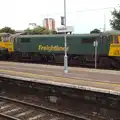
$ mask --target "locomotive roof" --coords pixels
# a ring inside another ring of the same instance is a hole
[[[0,36],[10,36],[12,34],[8,33],[0,33]]]
[[[87,34],[67,34],[68,38],[69,36],[72,37],[95,37],[103,35],[108,35],[106,36],[111,35],[120,35],[120,30],[109,30],[111,31],[106,31],[101,33],[97,33]],[[52,34],[50,35],[20,35],[17,37],[64,37],[64,34]]]
[[[54,34],[52,35],[21,35],[18,37],[59,37],[63,36],[64,38],[64,34]],[[67,34],[67,36],[78,37],[82,36],[81,37],[85,36],[90,37],[90,36],[93,37],[99,36],[101,34]]]
[[[110,31],[106,31],[101,34],[110,35],[120,35],[120,30],[108,30]]]

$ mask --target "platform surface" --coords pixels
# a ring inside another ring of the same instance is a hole
[[[71,87],[79,89],[83,89],[88,90],[100,92],[110,93],[113,94],[120,95],[120,71],[104,70],[93,69],[83,68],[74,68],[69,67],[69,72],[65,74],[63,70],[64,70],[64,67],[62,66],[57,66],[45,65],[37,64],[23,63],[5,62],[0,61],[0,76],[1,76],[24,80],[37,82],[41,83],[52,84],[62,86]]]

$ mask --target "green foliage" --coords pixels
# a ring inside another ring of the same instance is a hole
[[[91,31],[90,34],[95,33],[100,33],[102,32],[98,29],[95,29]]]
[[[26,32],[23,34],[32,34],[32,30],[28,28],[27,29],[23,31]]]
[[[115,30],[120,30],[120,10],[117,11],[115,8],[114,11],[111,12],[111,13],[113,17],[110,21],[110,23],[111,27]]]
[[[25,31],[25,34],[42,34],[40,35],[45,34],[56,34],[56,31],[51,31],[43,27],[39,26],[33,29],[29,29],[28,27]]]
[[[1,29],[0,28],[0,33],[9,33],[14,34],[15,32],[15,30],[14,30],[9,27],[5,27]]]

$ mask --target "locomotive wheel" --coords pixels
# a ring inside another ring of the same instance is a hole
[[[12,60],[15,62],[20,62],[22,59],[20,54],[15,54],[12,56]]]
[[[99,61],[100,67],[105,68],[111,68],[112,67],[111,64],[111,60],[107,58],[100,58],[100,63]]]

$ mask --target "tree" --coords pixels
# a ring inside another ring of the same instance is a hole
[[[32,34],[33,31],[30,29],[28,28],[24,30],[24,34]]]
[[[98,29],[95,29],[91,31],[90,34],[95,33],[100,33],[102,32]]]
[[[0,33],[9,33],[14,34],[15,32],[15,30],[14,30],[9,27],[5,27],[1,29],[0,28]]]
[[[25,33],[26,34],[56,34],[56,31],[46,29],[46,28],[39,26],[38,26],[33,29],[29,29],[28,27],[25,31],[24,29]]]
[[[120,30],[120,10],[117,11],[115,8],[114,11],[111,12],[111,13],[113,17],[110,21],[110,23],[111,27],[115,30]]]

